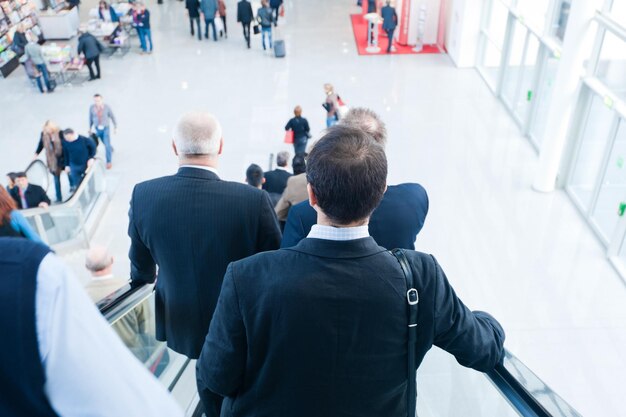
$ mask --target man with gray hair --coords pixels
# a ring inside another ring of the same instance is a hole
[[[214,312],[226,269],[229,263],[264,251],[277,249],[280,245],[281,235],[275,213],[267,193],[244,184],[220,180],[217,169],[223,146],[222,129],[217,119],[207,112],[191,112],[182,116],[174,129],[172,146],[179,163],[177,174],[144,182],[135,186],[130,203],[129,220],[131,279],[134,286],[156,282],[156,338],[166,342],[170,348],[192,359],[198,358]]]
[[[428,212],[429,204],[428,196],[424,188],[418,183],[404,183],[397,185],[389,185],[380,204],[372,214],[369,224],[369,232],[379,245],[388,249],[400,248],[414,250],[416,238],[423,226]],[[287,217],[281,247],[285,248],[294,246],[307,236],[312,227],[317,222],[317,214],[307,200],[291,207]],[[366,108],[351,108],[338,124],[359,129],[366,132],[377,142],[383,146],[387,144],[387,133],[385,124],[375,112]]]
[[[290,156],[289,152],[285,151],[282,151],[277,154],[276,159],[277,168],[273,170],[265,173],[265,182],[263,185],[263,189],[272,195],[277,195],[278,197],[277,201],[283,193],[287,185],[287,181],[292,175],[287,169]]]
[[[85,288],[91,299],[96,303],[112,293],[128,284],[128,280],[114,277],[112,270],[114,259],[105,247],[99,246],[94,246],[88,252],[86,256],[85,266],[91,275],[91,279]]]

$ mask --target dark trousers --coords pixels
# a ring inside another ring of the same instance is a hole
[[[217,41],[216,27],[214,18],[210,18],[212,19],[205,19],[205,38],[207,38],[208,40],[209,34],[209,25],[213,26],[212,27],[212,29],[213,37],[214,41]]]
[[[74,192],[81,182],[87,168],[86,166],[78,166],[70,165],[69,181],[70,183],[70,192]]]
[[[272,7],[272,13],[274,16],[274,26],[277,26],[277,23],[279,15],[280,6],[278,7]]]
[[[90,75],[90,79],[93,79],[100,78],[100,70],[99,55],[93,58],[87,58],[86,60],[86,64],[88,68]],[[95,75],[91,64],[95,64],[95,67],[97,71],[97,75]]]
[[[387,34],[388,38],[388,43],[387,52],[390,52],[393,42],[393,37],[395,30],[395,28],[391,29],[387,29],[385,30]]]
[[[61,187],[60,174],[58,175],[54,175],[53,173],[55,189],[56,199],[57,202],[62,202],[62,194]]]
[[[304,137],[296,138],[294,140],[294,151],[296,155],[300,154],[304,154],[306,151],[306,147],[308,139],[307,136],[302,136]]]
[[[48,91],[52,91],[53,89],[51,88],[50,79],[49,73],[45,64],[40,64],[36,65],[36,67],[39,72],[40,72],[43,78],[45,84]],[[41,91],[42,93],[43,89],[40,83],[40,81],[38,81],[38,85]]]
[[[191,35],[194,36],[195,31],[194,30],[194,21],[195,21],[197,28],[197,34],[199,41],[202,37],[201,30],[200,18],[198,17],[191,17],[189,18],[190,22]]]
[[[242,22],[243,31],[244,37],[246,41],[248,48],[250,48],[250,30],[251,24],[250,22],[246,23]]]
[[[224,30],[224,34],[227,38],[227,29],[226,16],[221,16],[222,23],[223,23]]]

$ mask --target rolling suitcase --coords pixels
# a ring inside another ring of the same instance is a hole
[[[276,40],[273,45],[274,49],[275,57],[277,58],[281,58],[285,57],[286,53],[285,46],[285,41],[281,39],[282,40]]]

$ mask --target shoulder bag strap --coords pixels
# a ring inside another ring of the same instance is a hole
[[[415,357],[415,347],[417,336],[417,324],[419,295],[415,288],[414,275],[403,249],[395,249],[390,252],[398,261],[405,277],[407,286],[406,299],[408,308],[407,311],[408,318],[407,371],[408,384],[407,387],[407,409],[409,417],[416,417],[416,380]]]

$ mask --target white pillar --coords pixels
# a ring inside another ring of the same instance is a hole
[[[539,164],[533,185],[534,189],[541,192],[550,192],[554,190],[563,154],[567,140],[567,131],[577,103],[578,88],[584,63],[590,56],[596,33],[592,24],[592,20],[597,10],[602,8],[604,0],[596,0],[572,1],[556,79],[550,101],[547,120],[543,135]]]
[[[478,49],[481,18],[483,10],[483,0],[448,0],[447,4],[446,29],[446,34],[445,45],[449,56],[458,67],[474,67],[476,64],[476,54]]]

